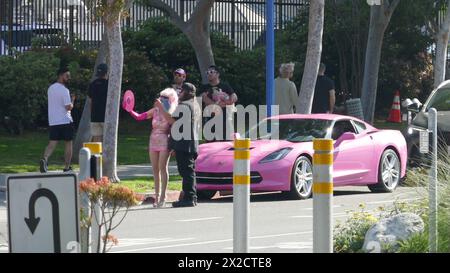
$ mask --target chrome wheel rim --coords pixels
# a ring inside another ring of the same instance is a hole
[[[312,167],[310,162],[306,159],[302,159],[297,162],[295,169],[294,178],[294,183],[296,190],[300,196],[305,197],[309,195],[311,191],[313,178]]]
[[[398,184],[400,177],[400,163],[398,158],[394,151],[388,151],[383,157],[382,159],[382,163],[381,178],[385,186],[390,190],[391,190],[395,189]]]

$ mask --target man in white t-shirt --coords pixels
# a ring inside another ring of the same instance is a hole
[[[65,142],[65,151],[64,155],[65,161],[65,165],[64,172],[71,171],[72,169],[71,165],[72,153],[72,142],[74,133],[73,120],[71,115],[71,111],[73,108],[75,96],[71,96],[66,86],[66,85],[70,79],[70,71],[66,68],[60,68],[57,73],[57,81],[48,88],[48,109],[49,131],[49,143],[44,152],[43,158],[40,161],[40,172],[47,172],[47,166],[48,158],[50,157],[59,141],[62,140]]]

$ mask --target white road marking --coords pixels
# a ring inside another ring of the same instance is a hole
[[[231,242],[234,240],[232,239],[225,239],[221,240],[217,240],[198,242],[171,245],[161,246],[150,247],[142,248],[132,249],[117,251],[109,251],[112,253],[121,253],[136,252],[150,250],[167,248],[182,247],[187,246],[202,245],[220,243]],[[306,231],[304,232],[287,233],[281,234],[266,235],[258,236],[253,236],[248,239],[259,239],[276,237],[287,236],[306,234],[309,234],[313,232],[311,231]]]
[[[343,207],[343,205],[333,205],[333,208],[338,208]],[[302,208],[302,210],[313,210],[313,208],[311,207],[307,207],[309,208]]]
[[[211,217],[207,218],[201,218],[191,219],[175,220],[178,222],[186,222],[203,221],[212,220],[223,219],[223,217]]]
[[[273,248],[286,249],[312,249],[312,242],[281,242],[283,243],[278,243],[273,245],[261,246],[250,246],[250,249],[253,250],[269,249]],[[226,247],[222,249],[228,250],[232,250],[234,248],[232,247]]]
[[[295,216],[290,216],[290,218],[313,218],[313,215],[293,215]],[[345,217],[349,215],[348,213],[337,213],[333,214],[333,217]]]
[[[122,248],[136,246],[142,245],[146,245],[162,243],[169,243],[173,242],[186,241],[193,240],[196,238],[182,238],[178,239],[170,238],[159,238],[161,239],[153,238],[143,238],[141,239],[137,238],[135,239],[119,239],[119,244],[113,247],[112,249]]]

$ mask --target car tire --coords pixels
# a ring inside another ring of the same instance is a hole
[[[401,180],[401,163],[399,158],[396,152],[392,149],[386,149],[383,153],[381,157],[379,162],[378,175],[378,184],[368,185],[369,188],[372,192],[383,193],[393,192],[398,185],[400,184]]]
[[[312,193],[313,173],[312,174],[313,168],[311,161],[308,157],[304,156],[299,156],[301,157],[297,158],[293,166],[291,177],[290,186],[290,191],[282,193],[289,199],[294,199],[298,200],[307,199],[311,197]]]
[[[209,190],[203,190],[201,191],[197,191],[197,198],[200,200],[209,200],[213,198],[216,195],[217,191]]]

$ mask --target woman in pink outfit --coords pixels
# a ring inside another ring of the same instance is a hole
[[[149,141],[149,154],[151,162],[155,184],[155,196],[154,207],[164,207],[165,203],[166,192],[169,175],[168,170],[168,164],[170,156],[170,152],[168,149],[168,142],[170,130],[170,125],[161,113],[159,109],[155,107],[144,113],[140,114],[132,110],[128,113],[138,121],[152,119],[152,129]],[[178,98],[176,90],[172,88],[167,88],[160,92],[159,100],[162,101],[166,111],[172,114],[178,104]]]

